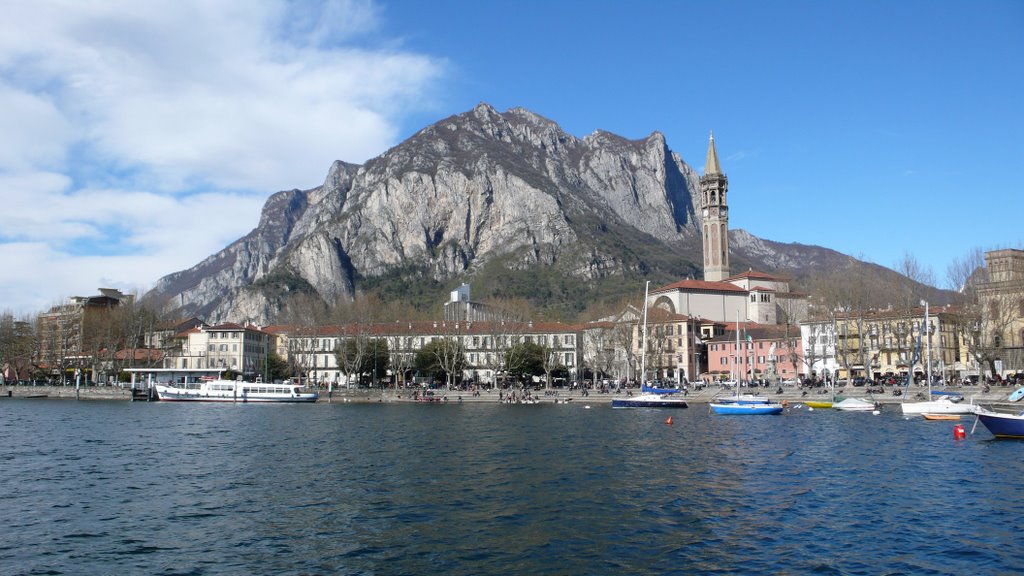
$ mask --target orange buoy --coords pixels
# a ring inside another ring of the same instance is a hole
[[[965,429],[963,425],[957,424],[959,425],[954,426],[953,431],[954,438],[958,440],[966,438],[966,433]]]
[[[673,419],[671,416],[664,422],[668,425],[673,425]]]

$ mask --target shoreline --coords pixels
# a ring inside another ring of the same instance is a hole
[[[320,396],[317,403],[444,403],[440,399],[446,397],[448,403],[501,403],[498,390],[481,390],[478,395],[468,391],[433,389],[435,400],[428,402],[412,398],[416,390],[374,389],[342,389],[333,391],[329,398],[326,390],[318,390]],[[0,400],[29,399],[132,400],[131,390],[127,387],[83,386],[76,391],[75,386],[5,386],[0,386]],[[590,392],[587,396],[576,390],[555,389],[551,391],[539,390],[534,395],[542,405],[565,402],[600,405],[610,404],[612,399],[626,395],[626,390],[619,393],[602,393]],[[777,388],[744,388],[743,392],[767,396],[775,402],[788,401],[791,405],[808,401],[827,401],[831,394],[797,387],[785,387],[780,395]],[[964,395],[964,402],[1013,406],[1018,405],[1007,401],[1015,387],[993,387],[986,393],[979,387],[955,388],[948,390]],[[883,394],[868,394],[865,388],[851,387],[836,391],[837,395],[867,399],[882,404],[899,404],[905,397],[892,395],[893,387],[886,387]],[[728,393],[726,389],[712,386],[685,394],[685,398],[689,404],[707,404],[717,396]],[[913,402],[918,400],[913,397],[926,389],[913,386],[908,393]],[[633,395],[640,393],[634,388]]]

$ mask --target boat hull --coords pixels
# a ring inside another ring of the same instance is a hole
[[[726,403],[712,403],[708,405],[714,413],[724,415],[772,415],[781,414],[785,408],[782,404],[770,404],[772,403],[756,404]]]
[[[994,412],[978,410],[977,415],[982,424],[997,438],[1003,438],[1024,439],[1024,415],[1003,414]]]
[[[944,397],[936,400],[929,401],[901,403],[901,409],[903,414],[922,414],[926,413],[935,414],[972,414],[975,410],[975,405],[956,403]]]
[[[612,398],[612,408],[688,408],[688,403],[681,398],[662,394],[643,394],[634,397],[616,398]]]
[[[833,402],[829,401],[806,401],[802,403],[808,407],[818,409],[828,409],[833,407]]]
[[[961,416],[960,414],[941,414],[923,413],[922,415],[924,419],[928,420],[937,421],[941,421],[960,420]]]
[[[315,403],[318,398],[318,393],[301,393],[295,386],[254,383],[238,383],[231,381],[216,380],[204,383],[199,388],[181,388],[173,386],[156,385],[157,398],[164,402],[209,402],[232,403]]]
[[[872,402],[858,398],[847,398],[840,402],[833,404],[832,408],[841,411],[873,411],[877,409],[877,406]]]

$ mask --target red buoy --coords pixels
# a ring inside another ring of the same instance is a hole
[[[671,416],[664,422],[668,425],[673,425],[673,419]]]
[[[953,431],[954,438],[958,440],[966,438],[966,433],[965,429],[963,425],[958,424],[954,426]]]

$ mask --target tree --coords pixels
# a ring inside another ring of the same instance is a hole
[[[267,363],[268,377],[270,381],[282,381],[288,379],[292,374],[288,362],[274,351],[269,351],[267,358]]]
[[[289,360],[295,373],[305,377],[312,377],[315,383],[319,380],[317,360],[318,345],[320,341],[321,329],[328,315],[327,306],[318,295],[304,292],[290,296],[279,316],[279,321],[292,327],[292,331],[288,338]],[[329,352],[329,349],[320,349],[320,353]]]
[[[406,384],[406,373],[414,367],[415,359],[415,352],[413,346],[413,337],[406,335],[396,334],[393,339],[394,345],[389,361],[392,368],[396,375],[396,386],[400,384]]]
[[[525,380],[532,376],[539,376],[546,373],[545,360],[547,352],[543,346],[530,342],[523,342],[512,346],[506,353],[506,363],[509,373],[516,375],[517,379],[521,378]]]
[[[561,356],[556,345],[548,341],[547,339],[554,339],[558,336],[549,335],[543,344],[540,345],[541,365],[545,378],[545,387],[550,390],[552,383],[552,374],[555,372],[565,372],[565,367],[561,360]]]
[[[382,338],[374,338],[367,341],[366,352],[362,358],[362,365],[360,368],[360,373],[370,373],[374,384],[382,377],[386,375],[390,367],[390,355],[389,346],[387,340]]]
[[[0,383],[4,383],[5,379],[9,374],[15,381],[29,378],[31,370],[31,362],[35,347],[35,334],[32,324],[29,320],[18,320],[11,311],[0,313]]]
[[[452,338],[440,338],[433,340],[422,347],[416,355],[415,366],[420,373],[429,374],[433,377],[439,379],[443,378],[449,386],[455,381],[455,377],[461,374],[466,366],[464,349],[461,343]]]
[[[354,379],[358,382],[366,364],[366,359],[370,354],[370,339],[357,326],[353,335],[339,340],[335,352],[337,366],[341,372],[345,374],[346,378],[349,383]]]
[[[601,324],[587,329],[584,334],[585,338],[584,355],[583,364],[593,370],[595,382],[600,377],[607,377],[612,374],[616,364],[616,355],[615,344],[613,335],[614,327]]]

